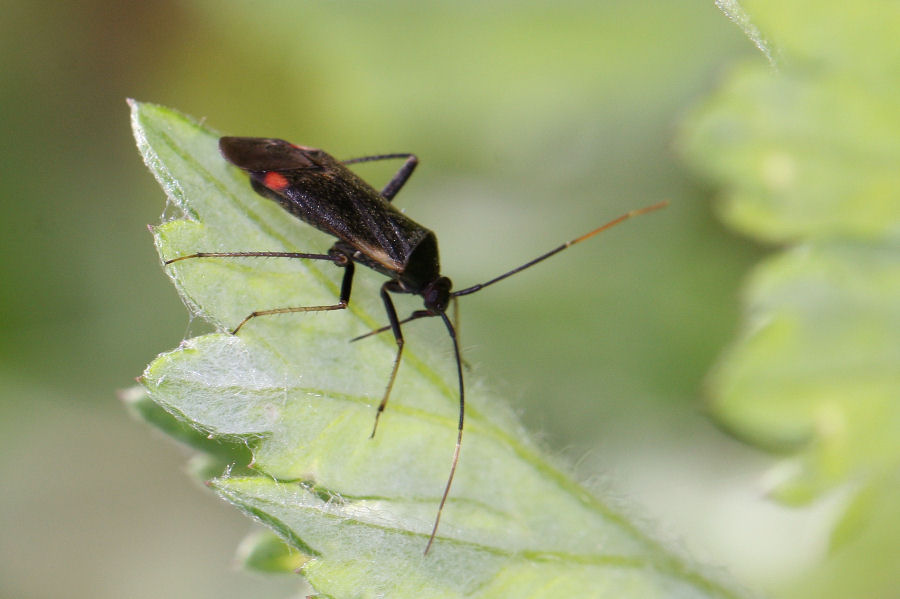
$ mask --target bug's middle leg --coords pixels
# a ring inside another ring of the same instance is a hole
[[[232,330],[232,334],[237,334],[242,327],[248,322],[256,317],[278,314],[306,312],[338,310],[345,309],[349,303],[352,286],[352,281],[354,273],[354,263],[349,258],[335,263],[345,269],[342,281],[338,304],[314,306],[286,307],[255,311],[250,314],[246,317]]]

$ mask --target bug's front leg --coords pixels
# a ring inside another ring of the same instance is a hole
[[[380,416],[385,409],[387,403],[398,371],[404,345],[404,339],[402,334],[401,325],[394,306],[389,294],[391,292],[401,292],[402,290],[397,281],[388,281],[383,284],[380,292],[387,314],[391,329],[394,335],[397,346],[397,352],[393,364],[392,371],[383,396],[376,413],[373,429],[370,438],[373,438],[376,432]]]

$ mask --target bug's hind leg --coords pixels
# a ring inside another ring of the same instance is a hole
[[[410,177],[418,164],[418,159],[414,154],[406,153],[398,153],[394,154],[389,154],[361,157],[342,161],[344,165],[357,163],[393,159],[397,159],[404,158],[405,162],[384,188],[381,193],[382,197],[390,202],[394,198]]]

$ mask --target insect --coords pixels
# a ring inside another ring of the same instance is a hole
[[[199,252],[164,261],[167,265],[183,260],[201,258],[266,257],[329,261],[344,269],[338,301],[332,305],[279,307],[251,312],[231,331],[234,335],[252,319],[268,315],[345,309],[349,304],[355,264],[360,264],[389,277],[379,290],[389,324],[353,340],[391,330],[397,347],[391,372],[376,412],[371,437],[375,435],[379,419],[387,404],[397,375],[404,347],[402,325],[421,318],[437,317],[442,320],[452,342],[457,373],[459,405],[457,437],[449,473],[425,550],[426,555],[434,541],[459,460],[465,412],[465,389],[461,354],[455,326],[447,314],[448,305],[459,297],[472,294],[511,276],[632,217],[664,208],[666,201],[626,213],[527,262],[488,281],[454,291],[450,279],[440,273],[437,238],[434,233],[403,214],[391,202],[410,177],[419,162],[415,155],[406,153],[377,155],[339,161],[322,150],[293,144],[280,139],[233,137],[221,137],[218,146],[225,159],[248,174],[252,188],[261,195],[277,202],[288,212],[337,240],[327,253],[270,252],[265,251]],[[402,158],[404,163],[380,193],[351,171],[347,164]],[[412,294],[422,296],[424,308],[400,320],[390,294]]]

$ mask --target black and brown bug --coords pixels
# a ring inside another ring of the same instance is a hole
[[[519,266],[483,283],[453,291],[451,281],[440,272],[437,238],[434,233],[403,214],[391,202],[412,174],[419,161],[414,154],[387,154],[340,161],[321,150],[292,144],[281,139],[222,137],[219,141],[220,150],[227,161],[248,173],[252,188],[261,195],[276,201],[290,213],[337,240],[326,254],[258,251],[226,252],[200,252],[167,260],[165,264],[196,258],[273,257],[329,261],[344,269],[338,303],[321,306],[278,307],[256,311],[248,315],[231,331],[234,335],[252,319],[266,315],[345,309],[349,303],[355,262],[388,276],[380,291],[389,324],[355,339],[390,330],[395,338],[397,350],[385,390],[377,409],[372,434],[376,431],[379,417],[386,407],[400,365],[404,342],[401,325],[420,318],[440,317],[453,343],[458,381],[459,405],[458,432],[449,474],[425,550],[427,554],[435,538],[459,459],[464,421],[465,397],[462,362],[456,330],[446,311],[451,300],[471,294],[534,265],[629,218],[663,208],[667,201],[626,213]],[[348,169],[347,164],[402,158],[404,163],[380,193]],[[395,293],[421,295],[425,309],[414,311],[407,319],[399,319],[391,297]]]

